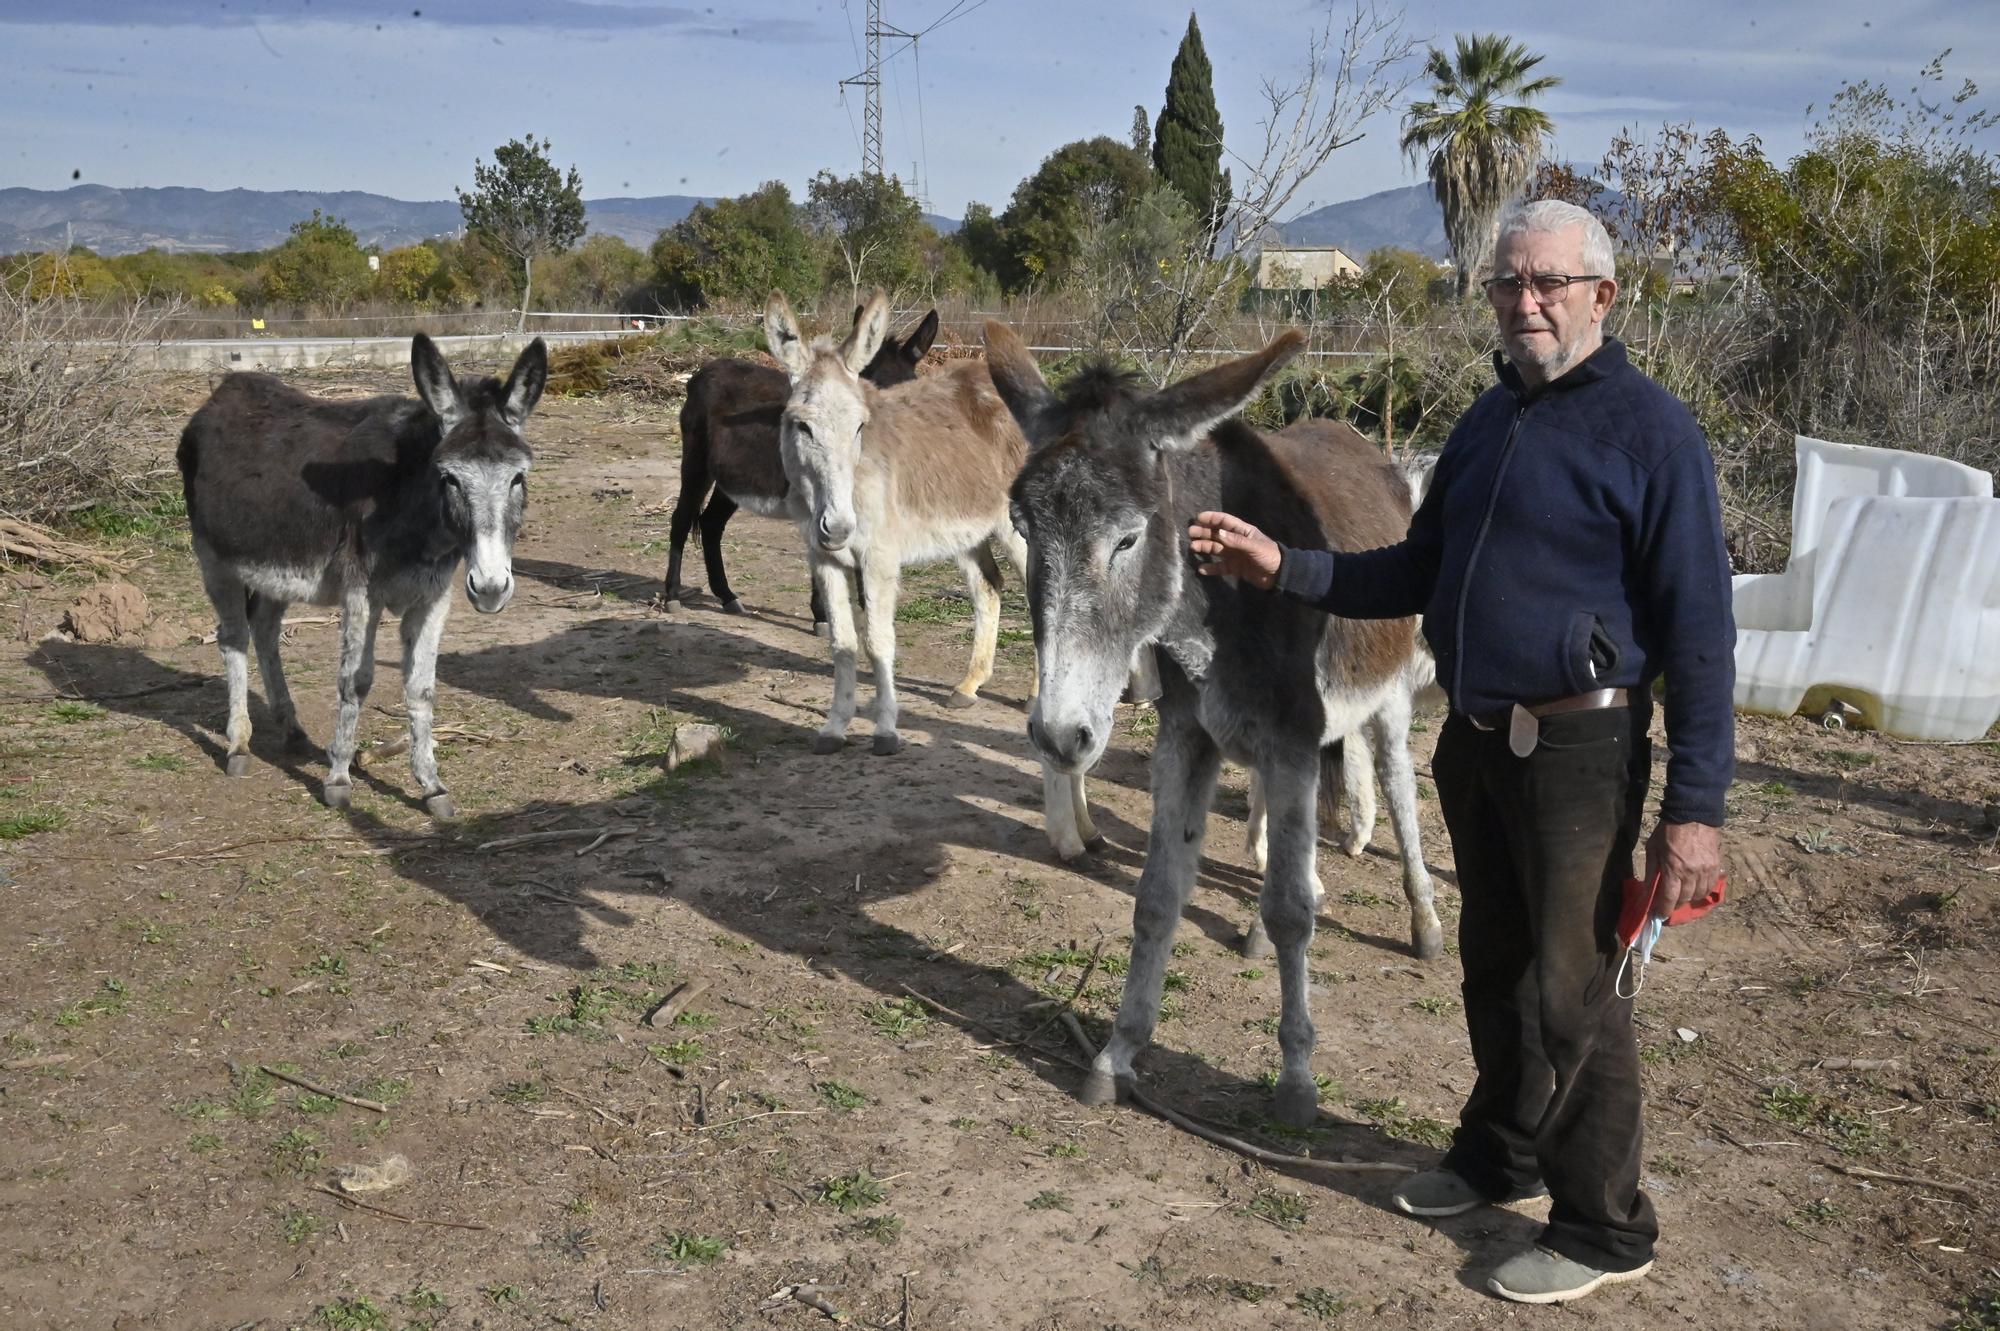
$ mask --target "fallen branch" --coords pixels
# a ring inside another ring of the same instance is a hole
[[[0,516],[0,555],[23,559],[29,562],[66,565],[89,565],[114,573],[124,573],[134,567],[134,561],[114,557],[87,545],[63,538],[48,528],[13,517]]]
[[[220,676],[176,680],[137,689],[114,692],[59,692],[44,694],[28,694],[0,697],[0,704],[20,704],[71,701],[96,702],[133,699],[163,692],[202,687],[223,682]]]
[[[849,1320],[848,1316],[820,1294],[818,1285],[804,1284],[780,1287],[762,1306],[766,1309],[776,1308],[787,1301],[795,1301],[817,1310],[833,1321],[842,1322]]]
[[[1826,1070],[1871,1071],[1899,1071],[1902,1067],[1902,1060],[1898,1058],[1863,1058],[1834,1057],[1818,1060],[1811,1060],[1801,1065]]]
[[[637,827],[626,826],[615,828],[590,827],[527,833],[504,837],[482,843],[476,847],[476,851],[485,852],[513,849],[526,846],[593,838],[606,839],[613,836],[627,836],[637,833]]]
[[[280,1071],[269,1066],[259,1064],[259,1070],[271,1077],[294,1085],[313,1093],[337,1100],[353,1106],[384,1114],[388,1113],[388,1106],[380,1102],[347,1095],[322,1086],[298,1076]]]
[[[477,1222],[462,1222],[409,1216],[358,1199],[323,1185],[309,1185],[313,1190],[332,1197],[346,1205],[406,1224],[454,1228],[479,1231],[490,1230],[490,1225]]]
[[[281,629],[302,626],[321,626],[334,624],[340,621],[338,616],[306,616],[286,618],[281,621]],[[217,640],[217,634],[212,630],[200,639],[201,645],[214,645]]]
[[[1860,1166],[1853,1166],[1826,1161],[1826,1166],[1841,1174],[1863,1179],[1936,1189],[1966,1196],[1974,1195],[1975,1191],[1971,1186],[1951,1183],[1926,1177],[1891,1173]]]
[[[701,978],[681,983],[644,1018],[646,1024],[655,1028],[669,1027],[679,1014],[707,990],[709,983]]]

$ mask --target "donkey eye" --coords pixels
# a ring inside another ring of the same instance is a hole
[[[512,479],[511,486],[525,490],[525,473],[516,473]]]
[[[1128,533],[1118,542],[1114,549],[1114,553],[1122,553],[1134,547],[1138,539],[1138,533]]]

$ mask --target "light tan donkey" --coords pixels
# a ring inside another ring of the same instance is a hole
[[[1009,522],[1008,490],[1028,451],[1026,442],[980,361],[968,360],[886,391],[859,377],[888,331],[889,304],[878,289],[848,336],[836,346],[825,336],[807,343],[783,294],[771,295],[764,324],[769,348],[791,380],[791,394],[780,423],[780,452],[789,485],[789,512],[804,537],[808,561],[829,619],[836,692],[828,717],[813,745],[818,754],[839,751],[856,708],[857,639],[851,602],[857,578],[862,592],[862,629],[876,684],[873,752],[890,755],[901,747],[894,673],[895,615],[902,567],[950,558],[961,564],[973,602],[975,627],[971,661],[946,705],[969,707],[992,672],[1000,612],[999,569],[990,544],[997,541],[1018,574],[1025,570],[1025,544]]]

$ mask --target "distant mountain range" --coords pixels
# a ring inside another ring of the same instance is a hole
[[[1428,184],[1416,184],[1330,205],[1300,215],[1278,227],[1284,243],[1295,246],[1335,245],[1359,262],[1378,247],[1393,246],[1409,249],[1439,260],[1448,256],[1451,250],[1444,234],[1442,216]]]
[[[309,217],[315,209],[343,220],[364,244],[391,248],[458,231],[462,221],[456,201],[405,201],[366,192],[265,191],[242,189],[219,191],[180,187],[119,189],[98,185],[82,185],[59,191],[0,187],[0,254],[81,246],[108,256],[153,249],[211,252],[263,250],[283,242],[294,222]],[[585,200],[589,234],[612,234],[642,249],[707,198],[668,195]],[[942,234],[957,230],[958,221],[927,214]]]
[[[60,191],[0,188],[0,253],[58,249],[70,243],[110,256],[152,248],[212,252],[260,250],[282,243],[292,224],[318,210],[346,221],[364,244],[392,248],[455,232],[462,221],[455,201],[405,201],[365,192],[210,190],[177,187],[123,189],[84,184]],[[1448,253],[1441,218],[1426,185],[1413,185],[1319,208],[1279,226],[1286,244],[1337,245],[1358,260],[1379,246],[1398,245],[1440,258]],[[708,198],[668,195],[586,200],[586,216],[590,233],[614,235],[642,248]],[[960,225],[955,219],[925,214],[941,233],[950,234]]]

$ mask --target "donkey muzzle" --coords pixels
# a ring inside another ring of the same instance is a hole
[[[465,581],[466,594],[477,611],[488,614],[498,613],[508,604],[514,591],[514,582],[510,570],[497,577],[481,578],[477,572],[468,570]]]

